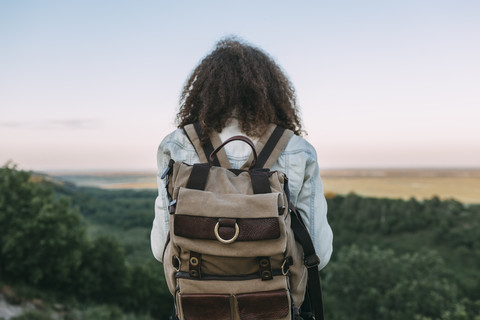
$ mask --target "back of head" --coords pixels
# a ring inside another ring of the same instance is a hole
[[[230,118],[234,117],[238,119],[242,131],[253,137],[261,135],[269,124],[274,123],[292,131],[299,136],[302,130],[293,86],[277,64],[263,51],[234,38],[228,38],[218,42],[214,50],[204,58],[191,74],[184,86],[180,100],[180,109],[177,115],[178,126],[182,128],[189,123],[199,122],[206,133],[212,130],[221,131],[225,126]]]

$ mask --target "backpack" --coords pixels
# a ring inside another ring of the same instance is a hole
[[[323,319],[323,310],[318,269],[319,261],[307,230],[289,200],[288,179],[284,173],[270,170],[294,133],[273,124],[256,144],[260,150],[258,154],[253,142],[245,136],[234,136],[222,143],[215,131],[205,140],[199,123],[186,125],[184,130],[202,162],[193,165],[171,160],[161,178],[165,180],[169,200],[170,228],[163,256],[165,277],[168,287],[174,298],[174,314],[171,319],[189,320],[208,319],[222,320],[311,319]],[[253,149],[249,159],[241,169],[232,169],[223,147],[233,141],[243,141]]]

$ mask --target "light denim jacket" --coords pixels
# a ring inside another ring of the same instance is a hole
[[[315,150],[311,144],[301,137],[294,135],[289,142],[275,164],[271,169],[283,172],[288,176],[291,200],[298,210],[312,238],[316,252],[320,259],[319,269],[323,268],[329,261],[331,256],[333,235],[327,220],[327,204],[323,192],[323,187],[321,179]],[[155,216],[151,233],[151,243],[152,251],[156,259],[162,262],[162,255],[169,228],[169,215],[166,208],[168,203],[164,181],[160,177],[171,158],[177,161],[181,161],[191,164],[200,162],[195,150],[182,129],[177,129],[165,137],[159,146],[157,156],[158,173],[157,178],[159,194],[155,203]],[[247,144],[240,141],[235,141],[224,147],[232,168],[240,168],[247,160],[251,151]],[[238,124],[234,121],[220,133],[220,137],[223,142],[231,136],[241,134]]]

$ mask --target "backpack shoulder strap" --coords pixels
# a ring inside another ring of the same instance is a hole
[[[187,124],[183,129],[188,138],[194,147],[199,158],[201,163],[208,163],[208,158],[213,151],[222,144],[218,133],[213,130],[209,137],[206,141],[202,143],[204,135],[202,131],[201,127],[199,123]],[[221,166],[225,168],[230,168],[231,166],[224,149],[221,149],[216,155],[214,160],[213,165],[217,166]]]
[[[301,307],[302,311],[305,315],[307,320],[311,315],[315,316],[311,319],[322,320],[324,319],[323,300],[319,272],[317,267],[320,261],[315,252],[313,242],[299,214],[297,213],[295,208],[292,203],[289,203],[289,207],[291,214],[291,227],[295,238],[302,246],[304,253],[304,263],[307,268],[308,272],[307,288],[304,302]]]
[[[293,131],[283,128],[274,124],[271,124],[256,144],[256,147],[258,154],[257,164],[256,162],[255,168],[271,168],[275,163],[288,143],[290,139],[294,134]],[[242,167],[242,169],[246,169],[251,161],[252,155]]]

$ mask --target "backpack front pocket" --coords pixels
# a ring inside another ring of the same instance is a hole
[[[220,256],[241,257],[273,256],[284,253],[286,249],[286,234],[285,215],[283,215],[283,199],[280,193],[256,194],[252,195],[236,194],[221,194],[184,188],[180,188],[178,193],[177,204],[175,212],[171,217],[171,238],[176,245],[184,250],[196,252],[203,254]]]
[[[283,290],[278,290],[274,291],[270,291],[240,294],[235,296],[237,302],[239,315],[241,320],[256,320],[279,319],[289,319],[290,309],[290,300],[287,291]]]
[[[181,278],[177,278],[179,290],[177,294],[178,300],[180,304],[180,318],[187,320],[208,319],[261,320],[285,320],[290,319],[291,313],[291,301],[288,289],[288,280],[285,276],[274,277],[274,280],[265,282],[259,279],[217,280],[200,280]]]
[[[207,319],[226,320],[230,320],[231,318],[230,295],[226,294],[182,294],[180,298],[183,315],[185,320],[203,320]]]

